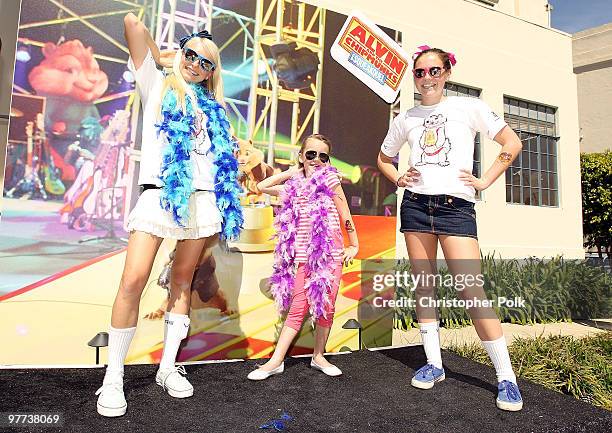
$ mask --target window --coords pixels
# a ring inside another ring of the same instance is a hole
[[[444,92],[444,96],[466,96],[479,98],[481,91],[478,89],[468,87],[450,82],[446,82]],[[480,149],[481,145],[480,138],[480,133],[477,133],[474,139],[473,171],[473,175],[480,178],[481,172],[481,156]],[[421,101],[421,96],[419,93],[415,93],[414,97],[415,101],[415,105],[420,105]],[[476,198],[481,199],[481,192],[476,190]]]
[[[554,207],[558,206],[557,144],[556,129],[556,108],[508,97],[504,97],[504,117],[509,126],[515,131],[523,143],[523,150],[506,172],[506,202],[511,203],[535,206],[547,206]]]

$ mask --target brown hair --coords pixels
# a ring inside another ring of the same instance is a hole
[[[445,70],[451,70],[452,66],[449,54],[445,51],[441,49],[437,48],[431,48],[424,50],[417,55],[414,59],[414,64],[415,66],[419,58],[423,55],[428,53],[432,53],[437,54],[439,58],[443,63]]]
[[[325,136],[321,134],[312,134],[302,139],[301,146],[299,152],[301,155],[305,149],[306,143],[309,139],[315,139],[324,142],[328,147],[328,153],[332,154],[331,153],[332,149],[332,144],[330,139]],[[298,160],[298,163],[299,167],[303,167],[303,163]]]

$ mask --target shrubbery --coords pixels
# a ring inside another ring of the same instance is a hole
[[[514,307],[502,306],[495,309],[502,322],[525,324],[544,323],[610,317],[612,313],[612,276],[601,268],[588,265],[585,261],[566,260],[559,258],[547,260],[535,258],[524,260],[507,260],[495,259],[491,256],[486,256],[481,259],[485,291],[489,299],[522,297],[526,302],[526,307]],[[460,308],[440,308],[440,324],[446,328],[465,326],[471,323],[467,310]],[[395,328],[408,329],[416,325],[416,313],[414,309],[405,309],[397,308],[395,314]],[[458,298],[455,289],[451,287],[437,287],[437,298]],[[406,287],[400,286],[396,288],[396,299],[403,297],[414,299],[414,293]],[[399,266],[399,272],[410,272],[409,261],[403,261]],[[446,274],[447,270],[441,269],[440,274]]]
[[[579,339],[569,336],[554,336],[530,338],[517,338],[509,347],[510,356],[517,376],[539,384],[545,387],[574,397],[612,411],[612,332],[606,332]],[[448,347],[450,351],[483,364],[491,365],[488,355],[480,343],[470,343]]]

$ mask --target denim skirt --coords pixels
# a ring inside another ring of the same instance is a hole
[[[473,203],[464,199],[449,195],[428,195],[415,193],[408,190],[404,190],[400,211],[401,227],[400,232],[415,232],[430,233],[438,235],[447,235],[477,238],[476,214]]]

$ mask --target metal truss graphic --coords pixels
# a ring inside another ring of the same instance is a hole
[[[177,49],[180,37],[204,28],[212,32],[213,25],[215,20],[222,20],[235,23],[237,27],[236,31],[223,43],[218,46],[222,57],[224,50],[232,44],[242,43],[242,55],[238,62],[228,67],[224,65],[222,73],[224,78],[229,77],[243,81],[245,89],[251,87],[252,77],[243,73],[243,69],[253,61],[254,41],[253,31],[256,19],[242,15],[230,10],[221,8],[214,5],[214,0],[158,0],[156,10],[156,22],[152,29],[156,42],[161,49]],[[235,130],[236,135],[244,137],[247,135],[247,118],[248,100],[225,96],[225,100],[236,119]],[[177,26],[183,31],[177,33]]]
[[[255,48],[253,54],[253,72],[251,92],[249,99],[248,134],[255,144],[261,147],[267,145],[268,153],[267,161],[271,165],[274,161],[275,149],[290,151],[294,157],[298,149],[297,145],[305,131],[318,132],[319,128],[320,107],[322,80],[325,20],[325,9],[292,0],[257,0],[255,19]],[[315,80],[308,89],[296,90],[289,90],[281,87],[277,76],[267,59],[268,46],[282,41],[295,42],[298,48],[306,47],[316,53],[319,59],[319,65]],[[282,106],[288,106],[291,111],[291,120],[290,143],[277,143],[277,123],[278,113]],[[259,72],[265,70],[264,79],[260,79]]]

